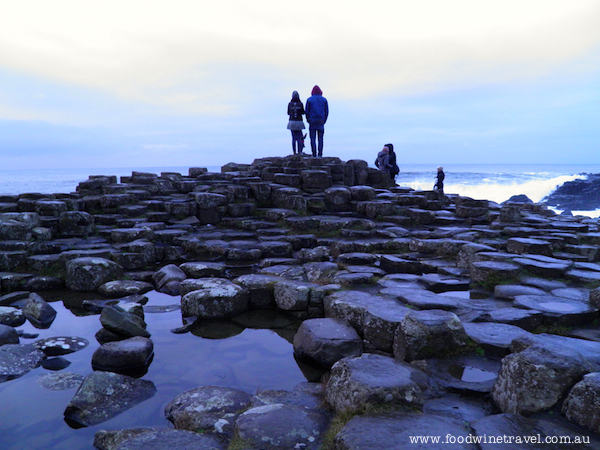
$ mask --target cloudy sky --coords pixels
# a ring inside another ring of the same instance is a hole
[[[21,1],[3,3],[0,18],[0,169],[53,168],[208,166],[292,153],[285,109],[294,89],[304,102],[315,84],[320,85],[331,108],[325,133],[325,155],[372,160],[385,142],[394,142],[401,163],[598,163],[600,152],[600,3],[596,0],[423,0],[319,1],[285,2],[272,0],[188,0]]]

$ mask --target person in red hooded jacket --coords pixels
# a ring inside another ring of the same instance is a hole
[[[307,122],[309,123],[309,132],[311,143],[312,156],[315,157],[317,156],[322,157],[323,153],[323,144],[324,126],[327,120],[329,112],[327,99],[322,95],[322,91],[318,85],[315,85],[312,90],[311,95],[307,100],[305,109]]]

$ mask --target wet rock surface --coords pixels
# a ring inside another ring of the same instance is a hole
[[[146,337],[150,337],[150,333],[146,329],[146,324],[142,318],[125,310],[121,307],[115,306],[107,306],[101,309],[100,321],[104,329],[116,336],[115,340],[128,338],[136,336]]]
[[[580,353],[555,346],[549,348],[534,344],[521,351],[506,356],[502,361],[502,367],[492,391],[492,397],[502,411],[526,415],[550,409],[563,400],[567,392],[586,374],[595,371],[596,366],[585,359]]]
[[[480,356],[469,356],[471,355],[444,359],[435,359],[431,358],[417,364],[423,371],[427,373],[448,391],[471,395],[483,394],[491,392],[501,368],[501,362]]]
[[[41,365],[42,361],[46,358],[45,354],[32,345],[9,343],[5,343],[0,348],[0,381],[5,381],[22,376],[31,370]]]
[[[53,390],[66,390],[79,387],[81,384],[84,378],[83,376],[77,374],[65,372],[57,372],[53,373],[49,373],[41,376],[38,380],[38,384],[48,389]]]
[[[336,449],[351,450],[358,449],[370,450],[389,449],[400,450],[406,448],[417,448],[422,449],[435,448],[431,442],[412,442],[411,438],[429,436],[440,436],[442,440],[448,435],[462,441],[460,448],[471,450],[478,450],[477,444],[464,443],[471,431],[470,427],[463,421],[458,418],[449,416],[428,414],[391,413],[386,415],[357,416],[351,419],[337,435],[334,440]],[[439,448],[443,448],[443,444],[439,444]],[[365,430],[371,430],[367,434]]]
[[[517,326],[506,324],[487,322],[464,323],[465,330],[468,336],[483,349],[487,352],[496,355],[503,356],[509,353],[513,340],[529,334],[528,332]]]
[[[320,449],[322,444],[323,436],[329,424],[330,414],[323,410],[306,408],[301,406],[275,403],[251,408],[242,413],[235,422],[235,431],[238,437],[247,444],[249,448],[259,448],[267,450],[275,450],[289,448]]]
[[[67,336],[60,336],[55,338],[43,339],[34,342],[34,345],[48,356],[53,356],[69,354],[84,349],[89,345],[89,341],[83,338]]]
[[[52,306],[45,301],[42,297],[35,293],[31,293],[29,296],[22,309],[24,315],[28,319],[38,328],[49,328],[56,316],[56,312]]]
[[[580,179],[567,182],[560,186],[552,193],[544,199],[545,203],[551,206],[555,206],[560,209],[573,210],[594,210],[600,207],[600,198],[598,194],[600,186],[600,174],[587,174],[586,179]]]
[[[467,341],[467,336],[460,320],[456,314],[448,311],[431,309],[423,311],[412,311],[407,313],[397,329],[394,341],[394,355],[396,359],[410,361],[419,360],[456,353],[460,353],[460,349],[464,347]]]
[[[499,449],[514,449],[525,448],[539,450],[551,448],[556,449],[579,448],[583,450],[591,450],[600,445],[600,439],[596,436],[585,433],[579,428],[551,417],[527,418],[517,414],[503,413],[488,416],[474,421],[470,424],[480,442],[480,447],[484,450]]]
[[[304,321],[298,330],[294,338],[294,352],[300,358],[309,359],[326,368],[330,368],[334,363],[345,357],[352,356],[361,356],[363,349],[363,345],[361,339],[356,331],[344,321],[338,319],[325,318],[321,319],[311,319]]]
[[[99,370],[125,374],[142,370],[150,364],[152,359],[154,346],[152,341],[148,338],[140,336],[136,336],[124,340],[106,343],[100,346],[94,353],[92,357],[92,366],[95,370]]]
[[[600,415],[596,407],[600,398],[600,372],[595,372],[584,375],[583,379],[573,386],[562,406],[562,411],[566,418],[570,421],[597,434],[600,434]]]
[[[93,372],[84,379],[75,395],[68,404],[64,412],[65,418],[76,427],[83,427],[101,423],[138,404],[153,396],[157,392],[153,382],[146,380],[141,380],[110,372]]]
[[[226,450],[226,444],[214,436],[205,435],[185,430],[175,430],[174,429],[137,429],[117,431],[105,431],[97,433],[94,443],[94,447],[100,450],[161,450],[166,448],[204,450]]]
[[[19,344],[20,342],[19,334],[17,333],[16,329],[11,326],[7,325],[0,325],[0,345],[11,344]]]
[[[233,426],[241,411],[245,410],[251,405],[251,396],[243,391],[216,386],[204,386],[183,393],[171,401],[165,408],[165,416],[178,429],[183,429],[192,431],[201,430],[208,433],[231,436],[233,432]]]
[[[359,357],[348,357],[337,362],[332,368],[330,376],[325,389],[325,398],[329,405],[336,411],[358,410],[370,404],[385,403],[394,405],[410,405],[418,408],[422,406],[430,388],[430,378],[419,369],[408,364],[391,358],[374,354],[365,354]]]
[[[11,199],[11,211],[0,214],[0,381],[7,382],[43,365],[55,376],[42,378],[40,385],[52,390],[72,389],[82,380],[63,371],[70,363],[60,356],[85,348],[76,336],[54,336],[26,346],[21,341],[33,338],[17,331],[25,319],[37,329],[50,330],[57,316],[46,293],[64,287],[90,296],[76,307],[85,315],[98,315],[98,353],[92,358],[93,374],[86,376],[64,414],[76,427],[102,423],[154,395],[155,387],[144,370],[135,379],[116,372],[152,364],[152,355],[163,343],[151,341],[144,315],[181,310],[181,321],[170,336],[189,333],[215,340],[235,335],[254,322],[271,328],[294,345],[302,370],[308,380],[321,382],[288,391],[240,392],[230,408],[214,404],[230,395],[223,386],[201,386],[170,401],[164,415],[180,430],[149,428],[98,432],[96,447],[109,449],[164,448],[164,442],[195,448],[319,448],[325,444],[337,449],[405,448],[413,435],[450,435],[464,438],[462,448],[520,448],[468,441],[466,437],[505,432],[551,435],[554,427],[567,435],[592,439],[579,448],[596,448],[597,417],[586,413],[597,401],[596,375],[600,365],[600,336],[597,332],[600,303],[600,227],[597,219],[556,215],[543,204],[515,201],[503,204],[388,185],[362,161],[297,156],[259,159],[248,165],[229,164],[219,174],[191,167],[188,174],[134,172],[130,177],[94,176],[79,185],[76,192],[58,195],[24,194]],[[323,439],[332,418],[348,411],[358,412],[328,444]],[[174,296],[173,304],[152,305],[144,295],[152,290]],[[297,334],[274,311],[304,322]],[[552,422],[542,415],[552,413]]]

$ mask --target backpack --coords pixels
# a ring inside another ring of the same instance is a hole
[[[382,168],[385,169],[385,159],[388,155],[388,154],[384,152],[380,152],[382,153],[378,154],[375,164],[378,168]]]

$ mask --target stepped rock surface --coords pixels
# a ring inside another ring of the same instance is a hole
[[[287,391],[235,392],[219,386],[200,386],[173,399],[165,409],[165,429],[150,427],[97,432],[94,445],[100,449],[164,448],[166,441],[193,448],[282,449],[297,448],[352,449],[411,448],[413,437],[439,435],[464,448],[493,448],[473,440],[509,429],[551,439],[559,434],[584,448],[598,448],[598,415],[585,413],[597,403],[600,366],[600,225],[597,219],[556,214],[545,205],[517,197],[503,204],[399,186],[362,161],[294,156],[256,159],[252,164],[227,164],[216,174],[195,166],[187,174],[134,172],[129,176],[94,175],[68,194],[0,195],[0,382],[7,382],[41,366],[63,369],[69,361],[49,358],[15,330],[27,319],[37,328],[52,328],[54,316],[42,293],[65,288],[97,294],[76,307],[99,316],[97,341],[104,346],[94,356],[95,375],[88,376],[65,411],[66,418],[80,426],[96,425],[153,396],[156,391],[146,369],[162,346],[146,328],[145,313],[164,306],[150,304],[144,294],[153,289],[177,298],[183,326],[173,329],[172,339],[199,327],[212,327],[217,336],[239,333],[250,316],[276,329],[275,311],[305,322],[297,336],[287,336],[307,382]],[[561,193],[588,189],[569,185],[552,197],[548,204],[574,209]],[[141,369],[135,378],[115,373],[133,367]],[[226,407],[222,405],[225,391],[237,399]],[[79,350],[73,346],[53,353],[57,355]],[[94,396],[106,397],[106,405],[92,401]],[[109,396],[118,391],[124,404]]]

